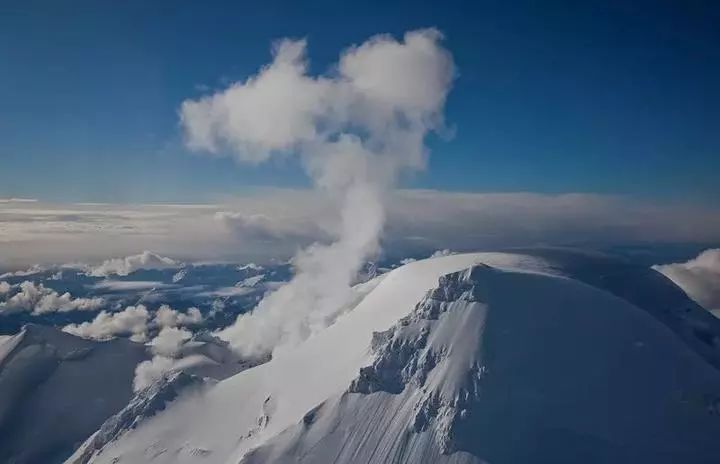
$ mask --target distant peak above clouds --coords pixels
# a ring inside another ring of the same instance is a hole
[[[113,275],[126,276],[140,269],[149,270],[156,270],[177,268],[183,266],[181,263],[170,258],[161,256],[146,250],[139,254],[120,258],[114,258],[106,260],[99,265],[94,267],[90,267],[86,274],[95,277],[103,277]]]

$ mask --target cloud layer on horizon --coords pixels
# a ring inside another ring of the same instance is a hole
[[[24,269],[36,263],[101,262],[109,256],[130,256],[146,249],[181,260],[258,261],[289,258],[301,247],[332,235],[332,221],[328,220],[326,199],[308,190],[268,190],[227,200],[220,204],[196,205],[102,205],[54,204],[38,202],[0,204],[0,270]],[[596,243],[667,242],[720,243],[720,210],[677,203],[657,203],[619,196],[584,194],[551,195],[528,193],[453,193],[425,190],[404,190],[393,194],[388,203],[388,224],[382,238],[384,248],[399,254],[448,248],[455,250],[486,249],[511,246]]]

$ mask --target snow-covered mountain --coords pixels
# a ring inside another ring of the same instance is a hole
[[[138,376],[138,367],[149,363],[148,370],[153,368],[155,346],[136,343],[121,337],[101,342],[81,338],[52,327],[27,324],[17,335],[0,337],[0,461],[16,464],[47,464],[63,462],[91,434],[105,423],[114,419],[118,423],[129,416],[136,420],[138,409],[137,403],[144,400],[133,395],[133,385]],[[182,348],[183,359],[172,366],[166,380],[175,379],[172,386],[200,383],[205,379],[224,379],[257,363],[242,360],[222,341],[204,331],[193,336]],[[144,406],[146,414],[149,407],[163,407],[168,397],[168,389],[153,385],[154,389],[163,391],[162,401],[155,399]],[[154,396],[146,392],[145,399]]]
[[[107,422],[67,461],[73,463],[296,463],[375,463],[658,462],[711,463],[720,455],[720,356],[720,322],[692,301],[670,281],[654,271],[601,256],[546,249],[541,252],[464,254],[414,262],[388,273],[347,315],[294,349],[277,351],[271,361],[217,382],[196,383],[176,374],[139,393],[123,416]]]
[[[55,328],[37,325],[27,325],[16,335],[3,337],[0,341],[0,462],[18,463],[49,463],[60,462],[74,451],[77,445],[96,429],[110,416],[125,406],[132,396],[132,382],[137,364],[150,356],[143,345],[124,339],[117,339],[102,343],[87,340],[67,334]]]

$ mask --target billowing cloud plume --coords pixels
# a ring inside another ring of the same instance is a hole
[[[45,286],[41,283],[37,284],[31,281],[25,281],[17,285],[18,291],[5,301],[0,303],[0,313],[30,312],[35,315],[57,312],[84,311],[95,311],[99,309],[105,304],[105,300],[99,297],[85,298],[73,298],[71,294],[67,292],[61,294],[54,290]],[[5,282],[0,282],[0,294],[9,294],[12,287]]]
[[[170,258],[161,256],[146,250],[139,254],[125,257],[108,259],[97,266],[92,267],[88,269],[87,274],[96,277],[103,277],[113,275],[125,276],[137,270],[143,269],[148,270],[158,270],[179,267],[181,264]]]
[[[359,46],[345,50],[340,56],[335,73],[312,77],[308,72],[305,41],[281,40],[274,46],[272,62],[250,78],[214,95],[182,104],[181,117],[189,147],[216,153],[228,150],[241,162],[257,163],[282,154],[297,154],[318,189],[333,203],[337,218],[331,230],[331,243],[311,245],[295,257],[296,275],[290,282],[265,298],[254,312],[241,318],[222,334],[244,353],[255,354],[272,350],[277,344],[301,341],[315,330],[328,324],[350,296],[350,285],[364,261],[378,250],[380,236],[385,220],[385,196],[402,170],[423,168],[427,152],[424,143],[427,133],[442,127],[444,103],[454,75],[453,57],[439,44],[442,38],[437,30],[427,29],[407,32],[401,42],[388,35],[375,36]]]
[[[720,317],[720,249],[707,249],[695,258],[683,263],[679,263],[653,266],[653,268],[662,273],[669,278],[685,291],[693,300]]]
[[[79,324],[71,324],[64,327],[62,331],[84,338],[99,340],[107,340],[117,336],[129,336],[134,341],[145,341],[147,338],[148,322],[150,315],[147,309],[144,305],[139,305],[135,306],[128,306],[123,311],[112,313],[101,311],[92,321]]]

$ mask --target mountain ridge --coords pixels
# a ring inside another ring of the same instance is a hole
[[[694,319],[678,319],[675,332],[648,310],[655,304],[642,298],[653,290],[677,295],[667,306],[700,309],[669,281],[646,276],[653,270],[636,268],[619,274],[626,280],[636,279],[647,289],[636,294],[636,305],[608,290],[569,275],[574,265],[562,259],[591,260],[578,267],[590,271],[594,257],[555,257],[551,259],[527,254],[480,253],[445,257],[416,262],[392,272],[350,312],[325,331],[267,363],[217,383],[198,398],[178,400],[161,413],[114,441],[89,461],[101,463],[119,459],[134,462],[280,462],[514,462],[518,459],[535,462],[629,462],[641,455],[664,462],[647,442],[649,437],[624,426],[628,437],[640,437],[637,444],[624,443],[621,436],[608,432],[610,410],[620,425],[628,412],[605,400],[603,408],[593,406],[593,395],[581,394],[585,388],[601,398],[606,390],[618,395],[624,407],[646,405],[636,421],[670,439],[669,430],[684,437],[674,449],[662,443],[669,456],[688,458],[685,462],[706,462],[708,431],[720,432],[708,393],[719,389],[718,370],[680,335]],[[542,394],[525,391],[512,378],[512,373],[531,373],[534,382],[553,382],[548,372],[565,373],[576,348],[550,342],[565,337],[585,348],[595,367],[576,366],[584,376],[575,381],[579,394],[562,384],[558,387],[571,401],[546,388]],[[554,336],[531,349],[517,349],[528,343],[509,343],[497,327],[516,326],[536,338],[532,323],[540,313],[527,311],[536,306],[571,321],[537,319]],[[596,350],[587,342],[603,332],[590,323],[601,321],[608,333],[631,326],[656,342],[663,357],[642,357],[649,345],[627,333],[619,341],[604,337]],[[557,361],[552,370],[535,370],[533,357],[550,348]],[[487,434],[494,428],[506,429],[507,436],[524,437],[525,447],[518,447]],[[676,425],[696,415],[706,429],[676,430]],[[534,415],[517,408],[499,392],[514,391]],[[650,420],[669,400],[677,419]],[[505,371],[484,361],[477,351],[504,358]],[[459,332],[472,341],[464,356],[452,340]],[[666,380],[667,366],[659,366],[654,359],[691,360],[671,364],[676,374]],[[476,394],[494,383],[501,400],[486,403],[490,397]],[[462,397],[482,403],[478,413],[463,412]],[[485,434],[459,433],[467,423],[484,426]],[[637,376],[644,370],[661,386],[653,387]],[[509,417],[499,416],[492,404],[502,404],[512,412]],[[545,408],[557,419],[544,424],[538,412]],[[671,394],[676,381],[692,400]],[[622,373],[632,387],[623,395],[618,373]],[[565,454],[552,453],[567,440],[574,441]],[[580,419],[570,413],[585,408],[594,414]],[[430,319],[406,320],[420,309]],[[462,276],[479,277],[469,291]],[[423,392],[422,388],[439,383],[448,387]],[[633,359],[635,369],[622,370],[622,363]],[[639,395],[641,384],[658,394]],[[387,382],[380,388],[369,388],[377,378]],[[347,430],[342,440],[328,431]],[[596,385],[604,372],[611,383]],[[608,275],[601,262],[596,268],[602,276]],[[187,450],[205,449],[200,458]],[[398,335],[398,327],[402,327],[413,336]],[[515,318],[500,324],[496,321],[514,314]],[[454,356],[442,357],[449,345]],[[454,307],[454,311],[439,311],[443,305]],[[393,360],[387,365],[375,366],[384,359]],[[167,451],[155,457],[157,446]],[[441,301],[443,293],[454,301]],[[557,411],[546,406],[554,401]]]

